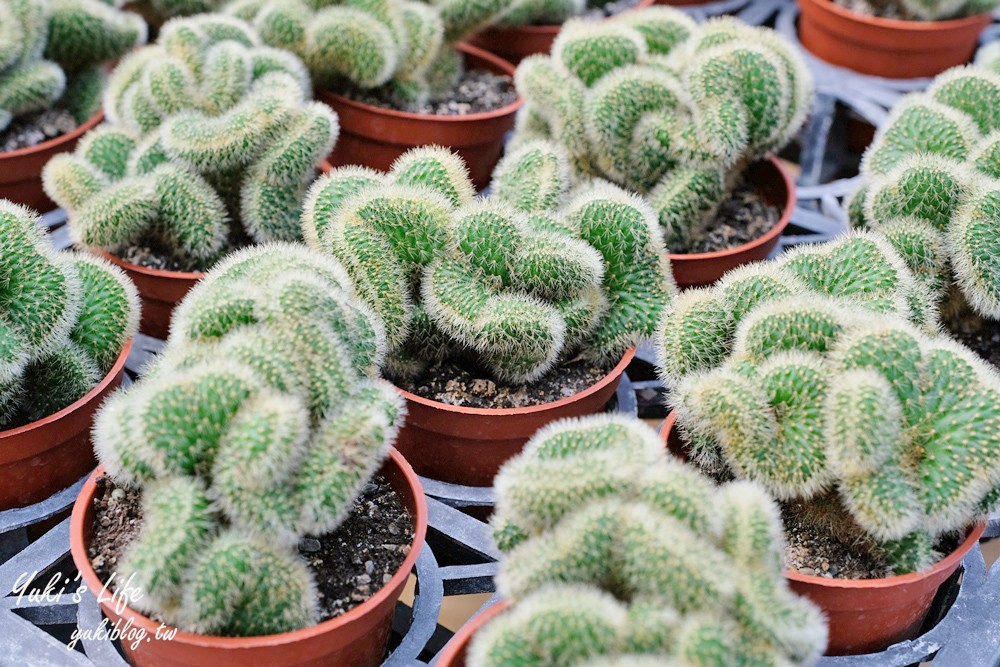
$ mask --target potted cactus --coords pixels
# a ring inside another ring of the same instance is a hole
[[[642,200],[608,183],[594,183],[571,193],[566,162],[556,146],[539,142],[508,155],[498,168],[492,196],[477,201],[460,157],[439,148],[415,149],[399,158],[388,175],[354,167],[336,169],[318,180],[309,193],[302,218],[307,242],[339,259],[349,272],[359,294],[386,322],[389,357],[383,372],[401,387],[409,405],[409,417],[396,444],[421,474],[453,483],[489,485],[502,462],[517,453],[535,430],[559,417],[596,413],[610,399],[638,340],[652,335],[660,315],[674,290],[653,213]]]
[[[627,2],[602,2],[598,0],[566,0],[559,2],[547,2],[540,0],[513,0],[506,9],[487,27],[471,35],[467,41],[473,45],[495,54],[516,65],[527,56],[538,54],[548,54],[564,22],[572,18],[581,17],[590,20],[600,20],[619,13],[653,5],[658,0],[631,0]],[[670,4],[696,4],[706,0],[681,0]],[[453,3],[466,4],[471,0],[449,0]],[[441,7],[447,7],[449,3],[445,2]]]
[[[718,18],[698,27],[684,13],[664,6],[629,12],[598,24],[569,20],[553,46],[553,55],[529,57],[519,65],[515,83],[525,99],[512,145],[538,139],[554,140],[568,153],[574,180],[606,179],[642,194],[657,212],[676,280],[681,287],[711,283],[729,269],[769,254],[789,220],[795,203],[794,183],[776,160],[764,157],[786,145],[800,127],[811,105],[812,80],[791,45],[771,30],[751,27],[733,18]]]
[[[36,213],[6,200],[0,200],[0,325],[0,511],[35,503],[74,483],[94,467],[90,444],[90,426],[100,402],[120,383],[138,319],[138,298],[132,285],[120,271],[101,260],[80,254],[54,251],[45,237]]]
[[[372,312],[352,299],[343,269],[328,258],[293,244],[271,244],[238,251],[216,266],[185,298],[164,352],[136,385],[111,397],[97,416],[94,447],[102,464],[87,483],[73,508],[70,549],[86,586],[95,593],[109,586],[101,605],[109,619],[149,631],[146,641],[124,646],[133,665],[181,664],[204,667],[236,663],[276,665],[333,664],[373,667],[383,660],[394,607],[423,543],[427,517],[419,480],[391,445],[406,409],[390,384],[374,378],[383,359],[384,327]],[[327,563],[339,527],[351,525],[377,541],[369,551],[352,541],[352,555],[384,553],[369,565]],[[405,519],[399,546],[384,550],[381,532],[363,506],[375,502],[382,517],[400,511]],[[138,527],[114,534],[102,518],[119,503],[130,503],[129,512],[140,512]],[[364,595],[349,595],[346,602],[329,586],[354,582],[367,572],[370,582]],[[355,501],[368,485],[380,490],[361,504]],[[179,630],[171,637],[154,631],[165,626]]]
[[[519,101],[510,81],[514,66],[490,54],[459,42],[472,31],[485,24],[506,6],[508,0],[430,4],[416,0],[389,0],[374,4],[292,0],[233,0],[224,11],[252,22],[268,44],[295,52],[311,70],[319,98],[337,111],[344,131],[329,161],[335,166],[361,165],[384,171],[404,152],[415,146],[442,145],[458,151],[467,164],[477,189],[485,187],[503,149],[503,136],[512,128]]]
[[[1000,102],[1000,75],[980,67],[954,68],[936,78],[926,93],[908,95],[899,102],[865,155],[861,168],[865,178],[849,205],[853,225],[877,230],[893,243],[921,281],[942,297],[941,314],[945,327],[995,365],[1000,365],[1000,347],[993,341],[1000,328],[1000,270],[995,259],[1000,253],[1000,183],[996,180],[1000,175],[1000,118],[995,114]]]
[[[497,477],[497,508],[492,520],[496,542],[504,556],[497,581],[498,591],[509,600],[506,609],[477,629],[467,650],[463,645],[471,632],[463,631],[445,651],[440,667],[465,667],[581,665],[666,665],[679,660],[691,666],[775,664],[810,664],[822,653],[827,636],[822,617],[810,602],[792,593],[781,575],[782,534],[777,506],[759,486],[743,481],[716,486],[709,478],[665,453],[653,430],[636,419],[598,416],[557,421],[536,434],[517,458],[510,461]]]
[[[99,0],[61,0],[54,2],[39,0],[0,0],[0,197],[45,212],[53,207],[43,190],[40,175],[44,163],[55,154],[72,150],[81,135],[101,121],[100,99],[105,77],[102,68],[146,40],[146,26],[139,17],[119,10],[112,3]]]
[[[999,3],[995,0],[798,0],[800,15],[798,25],[800,40],[805,48],[823,61],[867,75],[892,78],[932,77],[951,67],[967,63],[975,50],[981,32],[992,21],[992,12]]]
[[[143,333],[166,339],[173,307],[213,263],[228,250],[255,242],[286,241],[300,239],[299,217],[303,195],[339,134],[337,117],[326,105],[308,101],[311,90],[308,73],[295,55],[263,45],[251,26],[230,16],[206,15],[171,21],[164,26],[158,42],[126,57],[112,75],[104,105],[110,123],[88,133],[74,154],[57,156],[44,168],[44,185],[51,198],[67,209],[71,234],[78,245],[95,250],[124,268],[137,284],[144,303]]]
[[[808,572],[789,571],[792,587],[821,605],[830,621],[830,655],[874,652],[917,634],[939,586],[951,576],[983,531],[976,524],[996,503],[1000,474],[1000,386],[994,373],[968,350],[948,339],[922,330],[890,310],[882,314],[863,307],[848,293],[836,299],[806,290],[784,295],[774,291],[743,313],[723,355],[686,371],[674,367],[664,371],[675,413],[662,436],[669,441],[675,429],[690,458],[718,478],[748,479],[762,484],[783,506],[787,530],[808,535],[816,553],[835,553],[815,544],[845,545],[851,554],[864,554],[878,575],[856,579],[817,576],[811,559]],[[677,314],[669,314],[661,357],[678,348]],[[843,264],[830,272],[821,268],[816,275],[848,275]],[[800,254],[797,265],[818,267],[816,259]],[[743,279],[744,295],[762,282]],[[693,349],[698,332],[689,328],[688,343]],[[859,287],[867,280],[859,273],[851,279]]]

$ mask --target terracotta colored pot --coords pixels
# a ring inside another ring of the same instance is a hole
[[[428,518],[426,502],[418,479],[406,461],[395,449],[380,469],[415,519],[415,534],[412,546],[400,569],[374,596],[346,614],[305,629],[273,635],[253,637],[217,637],[177,631],[172,640],[156,639],[156,631],[162,625],[127,607],[120,615],[115,612],[115,603],[107,591],[102,594],[101,608],[113,627],[139,629],[146,631],[147,641],[140,641],[134,649],[123,641],[123,647],[130,663],[136,667],[214,667],[264,665],[271,667],[327,667],[334,665],[357,667],[374,667],[382,662],[389,637],[394,609],[424,543]],[[93,503],[97,480],[104,472],[102,465],[87,481],[73,507],[70,528],[71,554],[87,588],[97,594],[102,592],[103,585],[96,575],[87,553],[92,534],[94,516]]]
[[[908,78],[933,77],[951,67],[967,63],[974,53],[980,33],[993,20],[990,13],[943,21],[916,21],[889,19],[863,15],[835,4],[830,0],[797,0],[800,9],[799,36],[805,48],[826,62],[864,74],[890,78]]]
[[[408,415],[395,444],[419,474],[444,482],[474,486],[490,486],[501,465],[520,452],[526,442],[539,428],[559,419],[598,413],[615,392],[623,372],[635,354],[634,348],[626,352],[622,360],[601,380],[585,390],[563,399],[531,407],[498,409],[474,408],[450,405],[425,398],[397,389],[406,400]]]
[[[134,283],[139,293],[141,304],[141,312],[140,333],[165,341],[169,333],[171,318],[174,308],[205,274],[201,272],[181,272],[154,269],[127,262],[106,252],[98,251],[100,256],[122,269]]]
[[[490,620],[508,608],[508,601],[500,600],[462,626],[443,649],[436,663],[436,667],[465,667],[469,645],[474,634]]]
[[[38,502],[71,485],[85,475],[96,464],[91,443],[91,427],[94,415],[106,396],[120,385],[124,374],[125,363],[132,346],[130,340],[122,350],[109,373],[83,397],[54,414],[24,426],[0,432],[0,510],[26,506]]]
[[[879,579],[847,580],[805,575],[786,570],[785,574],[793,591],[810,599],[821,608],[828,620],[829,634],[826,655],[852,655],[879,652],[892,645],[917,636],[939,588],[956,570],[967,553],[975,546],[985,529],[985,522],[971,528],[964,542],[953,552],[922,572]],[[676,453],[679,442],[673,432],[677,414],[671,411],[659,433],[670,451]]]
[[[27,206],[43,214],[57,207],[45,194],[42,184],[41,173],[45,164],[56,154],[73,151],[82,135],[104,120],[103,111],[98,111],[94,116],[70,132],[35,146],[23,148],[13,151],[0,153],[0,199],[6,199]]]
[[[555,38],[562,28],[562,24],[547,25],[498,26],[485,29],[469,37],[466,42],[498,56],[516,65],[523,59],[533,54],[548,54]],[[656,0],[639,0],[633,9],[638,9],[656,4]],[[685,4],[701,4],[710,0],[681,0],[670,4],[676,5]]]
[[[747,178],[768,204],[778,207],[781,211],[781,217],[775,226],[761,237],[738,247],[713,252],[684,254],[669,254],[673,275],[679,287],[701,286],[713,283],[729,270],[753,261],[766,259],[774,248],[790,220],[796,204],[795,182],[784,166],[774,156],[748,167]]]
[[[465,161],[474,184],[481,190],[489,184],[492,172],[502,153],[505,134],[513,128],[516,110],[521,106],[521,99],[494,111],[456,116],[421,114],[385,109],[353,100],[328,90],[316,90],[317,98],[332,107],[339,116],[341,133],[329,159],[333,166],[356,164],[387,171],[398,157],[411,148],[426,145],[440,145],[457,151]],[[467,67],[513,76],[513,65],[489,53],[461,43],[456,47],[463,55]]]

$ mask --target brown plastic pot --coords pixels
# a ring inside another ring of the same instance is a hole
[[[459,630],[446,645],[436,663],[436,667],[465,667],[469,645],[475,633],[489,621],[508,608],[510,604],[505,600],[500,600],[473,618],[459,629]]]
[[[70,132],[37,145],[7,152],[0,153],[0,199],[7,199],[42,213],[53,210],[57,207],[44,192],[41,175],[44,165],[56,154],[73,151],[81,137],[88,131],[103,121],[104,116],[102,111],[98,111],[94,116]]]
[[[0,510],[26,506],[38,502],[71,485],[85,475],[96,464],[91,443],[91,428],[94,415],[106,396],[121,384],[124,373],[125,363],[132,346],[130,340],[122,350],[108,374],[83,397],[52,415],[20,427],[0,432]]]
[[[516,65],[526,57],[537,54],[549,54],[554,40],[562,28],[562,24],[546,25],[496,26],[485,29],[469,37],[466,41],[474,46],[496,55]],[[656,0],[639,0],[630,11],[650,6],[656,3]],[[668,4],[699,4],[712,0],[682,0],[678,2],[671,2]]]
[[[925,571],[878,579],[830,579],[786,570],[784,574],[793,591],[808,598],[821,608],[828,621],[829,635],[826,655],[852,655],[879,652],[894,644],[917,636],[940,586],[954,574],[964,557],[976,544],[985,530],[985,523],[980,523],[970,529],[964,542],[953,552]],[[673,431],[677,414],[671,411],[660,430],[660,435],[669,450],[676,454],[683,451]]]
[[[218,637],[178,631],[171,640],[157,638],[156,633],[161,624],[127,607],[119,615],[115,610],[115,604],[94,571],[87,552],[92,537],[94,516],[93,503],[97,479],[104,474],[103,466],[98,468],[85,484],[73,507],[70,528],[71,555],[87,589],[98,595],[101,608],[113,627],[144,631],[148,640],[138,642],[134,648],[127,642],[122,642],[127,658],[134,667],[218,667],[260,665],[271,667],[327,667],[334,665],[357,667],[374,667],[382,662],[385,654],[395,607],[424,543],[428,517],[426,502],[418,478],[399,452],[393,450],[380,471],[398,494],[415,520],[415,537],[409,553],[398,571],[373,597],[343,615],[308,628],[280,634],[252,637]]]
[[[510,104],[494,111],[456,116],[411,113],[382,108],[356,101],[328,90],[316,90],[317,98],[332,107],[339,116],[341,133],[328,161],[335,167],[358,164],[386,172],[400,155],[414,147],[428,145],[440,145],[454,150],[465,160],[471,179],[480,191],[489,184],[492,172],[502,153],[505,134],[513,128],[516,113],[522,102],[521,98]],[[515,70],[513,65],[492,54],[466,44],[459,44],[456,48],[463,55],[468,68],[482,69],[497,74],[513,76]]]
[[[601,410],[617,389],[622,374],[636,353],[634,348],[627,351],[620,362],[602,379],[583,391],[563,399],[531,407],[496,409],[474,408],[451,405],[427,399],[397,388],[407,403],[407,417],[395,444],[420,475],[444,482],[473,486],[490,486],[498,470],[506,461],[520,452],[524,445],[539,428],[559,419],[593,414]]]
[[[774,156],[753,164],[747,170],[746,177],[768,204],[778,207],[781,211],[781,217],[774,227],[761,237],[737,247],[714,252],[683,254],[668,254],[673,274],[679,288],[712,284],[729,270],[753,261],[766,259],[777,244],[780,237],[789,223],[796,204],[795,182],[784,166]]]
[[[804,47],[825,62],[864,74],[889,78],[909,78],[932,77],[952,67],[967,63],[974,53],[980,33],[993,20],[990,13],[943,21],[910,21],[867,16],[842,7],[829,0],[797,0],[800,11],[799,36]]]

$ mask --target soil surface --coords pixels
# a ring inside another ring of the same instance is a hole
[[[832,0],[834,4],[859,14],[889,19],[917,21],[921,20],[895,0]]]
[[[982,318],[972,314],[968,314],[959,320],[944,318],[944,326],[956,340],[968,347],[979,356],[996,367],[1000,369],[1000,321]]]
[[[299,552],[309,566],[318,587],[321,622],[344,614],[368,599],[380,590],[399,569],[410,550],[414,535],[414,522],[399,496],[380,475],[375,475],[355,501],[350,514],[341,526],[327,535],[304,537],[299,546]],[[98,480],[94,501],[95,515],[94,532],[88,554],[99,578],[105,582],[115,570],[125,549],[138,534],[142,523],[141,494],[137,491],[119,488],[107,477]]]
[[[473,367],[465,361],[450,360],[438,365],[431,366],[417,380],[397,382],[399,387],[419,396],[440,402],[464,407],[493,409],[527,407],[548,403],[571,396],[592,386],[606,376],[610,369],[602,368],[581,360],[570,360],[556,366],[542,377],[532,383],[504,384],[491,379],[488,372]]]
[[[692,237],[686,247],[675,245],[669,248],[671,253],[684,254],[712,252],[734,248],[752,241],[764,235],[777,224],[781,216],[780,209],[767,203],[752,185],[746,184],[734,190],[728,199],[722,202],[711,221],[693,233]]]
[[[134,246],[127,248],[117,256],[124,261],[151,269],[170,271],[187,272],[206,271],[215,261],[207,262],[176,254],[155,239],[144,239]]]
[[[375,96],[369,91],[350,89],[338,91],[346,97],[367,104],[383,108],[429,115],[457,116],[494,111],[514,103],[518,96],[511,77],[506,75],[499,75],[483,70],[466,70],[446,99],[436,101],[413,107],[401,107]]]
[[[0,132],[0,153],[8,152],[37,145],[56,138],[72,131],[79,125],[73,115],[65,109],[51,109],[21,118],[14,119],[7,128]]]

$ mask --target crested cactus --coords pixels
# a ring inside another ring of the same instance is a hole
[[[717,367],[727,359],[742,321],[756,308],[781,298],[798,294],[813,294],[817,297],[836,297],[873,313],[890,313],[906,318],[930,331],[936,328],[934,300],[929,288],[910,271],[900,255],[882,235],[870,232],[856,232],[822,245],[802,247],[784,254],[773,262],[753,264],[730,271],[715,286],[688,290],[673,300],[663,316],[657,337],[658,369],[663,380],[669,387],[688,374]]]
[[[802,125],[810,107],[812,92],[810,75],[789,43],[769,29],[750,27],[732,18],[713,19],[700,28],[682,12],[664,6],[629,12],[597,24],[580,20],[568,21],[553,44],[552,55],[527,57],[519,66],[514,82],[525,100],[512,143],[516,146],[538,139],[550,139],[565,148],[574,182],[600,177],[645,195],[656,212],[668,247],[686,247],[694,233],[711,220],[713,213],[740,179],[747,165],[785,146]]]
[[[81,125],[100,109],[101,67],[146,41],[146,25],[137,15],[118,10],[116,4],[97,0],[0,0],[0,133],[15,119],[57,106],[67,109]]]
[[[290,51],[299,56],[309,69],[317,86],[331,88],[347,83],[360,89],[367,89],[403,108],[419,107],[430,98],[436,98],[450,91],[461,71],[461,58],[454,48],[455,44],[490,22],[508,6],[510,0],[445,0],[427,3],[420,0],[384,0],[380,2],[340,2],[336,0],[234,0],[223,8],[227,13],[252,22],[267,44]]]
[[[100,260],[79,254],[55,252],[41,233],[41,222],[33,211],[0,199],[0,370],[0,430],[37,420],[58,412],[82,397],[110,372],[128,340],[136,332],[138,320],[138,297],[132,284],[119,270]]]
[[[639,338],[651,335],[674,288],[651,210],[638,198],[608,183],[596,183],[576,194],[568,192],[564,159],[557,147],[539,141],[509,155],[498,168],[496,196],[473,202],[473,190],[460,157],[439,148],[417,148],[401,157],[387,175],[353,167],[336,169],[316,182],[308,196],[303,216],[304,234],[309,244],[335,256],[347,269],[360,295],[386,323],[390,360],[387,371],[396,377],[415,373],[424,364],[459,354],[473,354],[501,380],[529,381],[543,375],[556,360],[578,350],[596,362],[614,362]]]
[[[759,306],[741,321],[727,360],[717,367],[687,374],[674,386],[671,400],[677,410],[679,430],[699,463],[762,484],[775,498],[796,503],[803,516],[825,517],[814,526],[881,552],[888,566],[898,574],[925,569],[939,557],[934,548],[937,537],[963,529],[995,508],[1000,473],[1000,382],[993,371],[965,348],[945,338],[926,334],[896,316],[861,312],[849,302],[800,293]]]
[[[311,89],[306,68],[292,54],[261,45],[259,36],[247,23],[225,16],[207,15],[169,21],[162,29],[158,43],[127,56],[112,74],[103,106],[111,123],[87,133],[74,154],[57,156],[47,164],[42,176],[49,196],[69,211],[70,229],[77,243],[114,253],[150,238],[192,268],[206,268],[228,248],[250,242],[288,241],[300,238],[298,221],[305,190],[316,174],[318,163],[329,153],[339,132],[337,116],[323,104],[308,101]]]
[[[390,385],[374,378],[384,357],[384,328],[372,311],[354,301],[344,269],[328,258],[295,244],[270,244],[235,252],[209,272],[181,303],[165,351],[137,384],[112,396],[96,418],[95,450],[114,481],[143,491],[143,526],[124,554],[119,573],[143,591],[129,603],[173,625],[194,632],[240,636],[280,633],[317,622],[315,582],[295,548],[303,535],[329,533],[345,519],[356,496],[387,455],[406,408]]]
[[[506,464],[497,478],[497,510],[492,520],[497,543],[504,555],[497,590],[512,600],[514,606],[478,631],[469,650],[472,667],[510,665],[536,666],[595,664],[646,664],[724,665],[803,664],[815,660],[825,647],[826,633],[821,615],[810,603],[792,594],[781,573],[782,532],[776,505],[759,487],[744,481],[717,487],[709,478],[668,455],[654,432],[639,421],[621,417],[600,416],[556,422],[537,432],[520,455]]]
[[[1000,190],[1000,75],[983,67],[971,66],[951,69],[936,78],[926,93],[913,94],[901,99],[865,155],[861,168],[866,179],[851,201],[852,224],[880,231],[893,243],[923,282],[941,294],[955,284],[966,302],[983,317],[1000,318],[1000,271],[994,258],[1000,253],[1000,229],[996,224]]]

